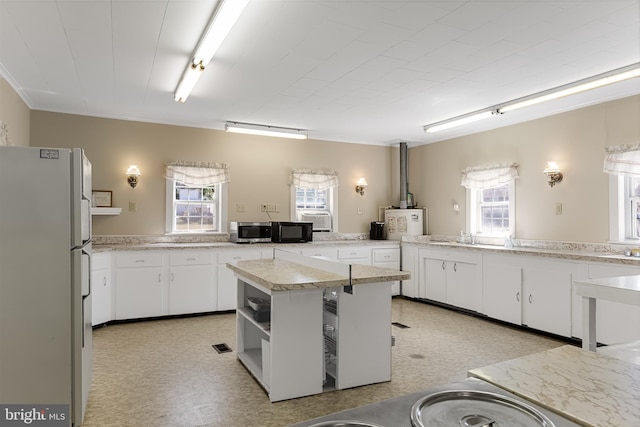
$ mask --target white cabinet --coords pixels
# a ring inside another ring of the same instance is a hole
[[[373,248],[371,251],[372,265],[374,266],[393,269],[400,270],[400,248]],[[399,281],[394,281],[392,284],[392,295],[400,295],[400,288]]]
[[[317,247],[305,248],[301,250],[301,254],[305,256],[322,257],[332,259],[338,259],[338,248],[334,246],[332,247],[319,247],[315,246]]]
[[[348,247],[338,248],[338,259],[352,264],[356,264],[371,265],[372,261],[371,252],[372,246],[349,246]]]
[[[216,311],[217,292],[215,267],[212,263],[212,251],[207,250],[195,251],[185,251],[181,250],[169,252],[169,281],[168,314],[172,315]]]
[[[416,246],[402,245],[401,250],[401,269],[411,274],[410,278],[402,281],[402,295],[412,298],[419,298],[419,285],[420,281],[419,272],[419,251]]]
[[[140,251],[136,252],[120,252],[116,254],[115,287],[115,319],[127,319],[160,316],[165,314],[165,295],[163,277],[163,253],[155,251]]]
[[[101,253],[94,253],[92,257],[91,274],[92,310],[92,325],[102,324],[112,320],[112,294],[111,271],[111,254],[107,252]]]
[[[603,343],[608,345],[640,340],[640,308],[632,305],[597,299],[596,304],[596,336],[599,343]],[[640,267],[602,263],[588,263],[588,278],[592,279],[597,278],[636,275],[640,274]],[[573,336],[582,338],[582,297],[572,294],[573,313]]]
[[[267,392],[272,402],[308,395],[321,393],[323,381],[322,299],[322,289],[305,289],[294,291],[272,292],[254,283],[237,279],[239,284],[237,296],[237,355],[240,360]],[[254,297],[270,300],[270,320],[255,319],[248,307],[246,307],[247,297]]]
[[[488,254],[483,256],[483,295],[482,312],[492,318],[515,324],[520,325],[522,321],[522,269],[520,265],[512,265],[512,257],[506,256]]]
[[[523,257],[522,282],[523,299],[522,324],[532,328],[567,337],[571,337],[571,306],[572,278],[574,274],[578,274],[580,264],[567,261]]]
[[[519,255],[484,254],[483,259],[483,295],[482,312],[490,317],[512,323],[567,337],[572,335],[571,301],[572,281],[577,277],[583,277],[586,273],[586,264],[577,262]]]
[[[421,268],[420,279],[421,279],[419,297],[445,303],[457,307],[480,312],[482,302],[481,261],[481,254],[467,251],[420,249]]]
[[[217,286],[217,304],[216,311],[235,310],[237,307],[237,280],[234,274],[226,265],[229,262],[234,261],[254,259],[260,259],[262,255],[259,249],[227,249],[218,251]]]

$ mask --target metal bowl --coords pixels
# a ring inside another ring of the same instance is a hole
[[[354,420],[338,420],[334,421],[327,421],[311,425],[308,427],[384,427],[377,424],[366,422]]]

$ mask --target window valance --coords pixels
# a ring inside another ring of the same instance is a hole
[[[228,165],[223,163],[215,163],[184,161],[178,161],[174,162],[169,162],[165,163],[165,179],[173,180],[189,186],[211,186],[222,183],[230,182],[230,177]]]
[[[461,185],[470,189],[483,189],[495,187],[505,184],[519,177],[517,169],[518,164],[514,163],[496,163],[486,165],[467,167],[462,172],[462,176]]]
[[[290,185],[301,188],[322,190],[325,189],[338,186],[338,175],[336,171],[325,169],[295,169],[291,171],[290,180]]]
[[[631,175],[640,176],[640,144],[634,144],[630,145],[610,146],[605,147],[605,157],[604,161],[603,172],[614,175]]]

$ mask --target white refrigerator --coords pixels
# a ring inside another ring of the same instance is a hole
[[[402,236],[414,236],[428,234],[428,210],[425,208],[417,209],[389,209],[385,210],[385,231],[387,240],[401,240]]]
[[[0,146],[0,407],[0,421],[10,417],[33,412],[34,416],[48,416],[62,423],[57,425],[80,426],[83,420],[92,376],[91,287],[90,280],[91,245],[91,165],[81,149],[21,147]]]

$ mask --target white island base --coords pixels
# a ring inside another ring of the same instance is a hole
[[[395,270],[375,267],[354,265],[286,253],[277,253],[275,259],[240,261],[228,264],[238,278],[237,343],[238,358],[266,391],[272,402],[391,380],[391,289],[393,281],[407,278],[408,274]],[[270,299],[270,321],[262,323],[256,321],[247,305],[247,297]]]

